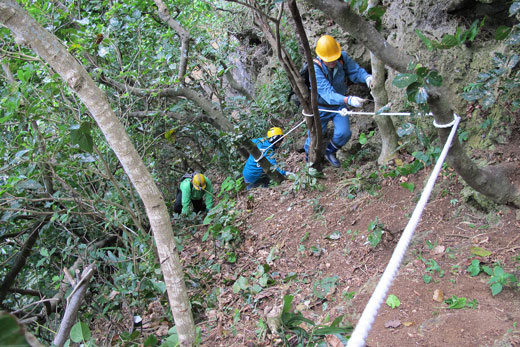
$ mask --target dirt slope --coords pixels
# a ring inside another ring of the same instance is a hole
[[[259,328],[259,320],[266,321],[266,315],[281,304],[284,294],[294,295],[293,307],[316,323],[330,321],[340,315],[344,315],[343,323],[356,324],[406,225],[432,169],[431,165],[417,175],[384,179],[380,188],[370,194],[363,192],[352,198],[352,186],[359,183],[348,169],[325,168],[322,191],[308,190],[294,192],[292,182],[286,181],[279,187],[255,190],[241,194],[238,208],[243,210],[243,240],[238,251],[236,264],[223,264],[220,281],[221,289],[218,307],[208,311],[208,321],[203,324],[203,346],[266,346],[279,344],[277,336]],[[368,346],[425,346],[500,346],[519,345],[520,291],[506,285],[498,295],[493,296],[488,282],[491,277],[483,273],[472,277],[466,270],[475,258],[492,269],[498,262],[503,270],[520,278],[520,224],[518,211],[503,206],[489,214],[472,206],[471,201],[464,202],[460,194],[463,187],[459,177],[448,169],[442,171],[399,272],[389,292],[400,300],[400,306],[392,309],[384,303],[367,339]],[[258,265],[269,264],[269,275],[275,282],[255,294],[250,289],[259,279]],[[518,167],[520,151],[515,143],[505,147],[496,147],[502,158]],[[199,257],[211,257],[212,250],[204,250],[204,244],[188,246],[182,253],[193,259]],[[384,230],[381,241],[373,248],[367,240],[371,224],[377,224]],[[303,154],[292,154],[286,161],[289,170],[297,172],[302,169]],[[464,298],[473,308],[450,309],[445,300],[453,297]],[[239,293],[233,293],[233,285],[241,276],[249,280]],[[403,181],[414,184],[413,193],[402,187]],[[327,278],[332,285],[317,284]],[[481,255],[488,250],[491,255]]]

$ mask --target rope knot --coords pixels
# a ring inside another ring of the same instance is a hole
[[[350,111],[346,108],[344,108],[340,110],[339,113],[340,115],[344,117],[350,114]]]

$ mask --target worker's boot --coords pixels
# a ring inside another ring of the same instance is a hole
[[[340,161],[336,158],[336,153],[339,149],[340,147],[335,145],[332,141],[330,141],[326,148],[325,155],[325,157],[330,164],[335,168],[339,168],[341,165]]]

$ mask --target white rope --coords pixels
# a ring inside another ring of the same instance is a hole
[[[451,127],[455,124],[457,116],[455,113],[453,119],[450,123],[444,124],[440,124],[436,123],[435,119],[434,118],[433,125],[437,128],[447,128]]]
[[[346,108],[344,108],[340,110],[320,109],[318,110],[321,112],[325,112],[338,113],[343,116],[350,115],[363,115],[394,116],[409,116],[413,114],[409,112],[384,112],[377,114],[373,112],[351,111]],[[426,116],[431,116],[434,114],[430,113],[427,113]]]
[[[314,115],[312,114],[308,114],[304,112],[306,111],[302,110],[302,112],[303,116],[308,117],[314,117]]]
[[[254,159],[257,164],[262,158],[263,158],[266,151],[272,147],[277,143],[281,141],[283,138],[287,136],[305,122],[305,119],[304,119],[289,131],[271,144],[266,148],[264,149],[260,149],[261,153],[261,155],[258,159]]]
[[[362,314],[348,342],[347,347],[360,347],[365,346],[365,341],[368,334],[375,319],[380,306],[385,298],[387,293],[398,270],[420,218],[434,185],[455,135],[461,117],[454,114],[454,123],[448,138],[426,185],[419,201],[403,233],[381,278]]]

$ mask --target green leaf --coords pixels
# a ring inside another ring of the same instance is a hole
[[[424,283],[429,284],[432,280],[432,276],[428,276],[430,275],[423,274],[422,276]]]
[[[70,134],[71,140],[74,145],[79,145],[80,149],[86,152],[91,153],[93,149],[93,139],[90,133],[91,129],[91,124],[86,122],[85,122],[80,125],[74,125],[70,127]]]
[[[324,278],[315,282],[313,286],[313,291],[316,296],[321,299],[326,299],[327,295],[331,294],[335,291],[336,285],[337,279],[338,281],[338,276],[334,276],[330,277]]]
[[[415,97],[416,99],[416,94],[418,93],[420,85],[418,82],[414,82],[406,88],[406,92],[408,101],[412,102],[416,102]]]
[[[40,250],[40,254],[44,257],[48,257],[49,255],[49,253],[47,249],[45,248],[41,248]]]
[[[493,274],[493,270],[488,266],[482,266],[481,268],[483,272],[490,276]]]
[[[385,14],[386,10],[385,8],[377,6],[373,7],[371,7],[368,11],[367,16],[370,20],[381,21],[382,16]]]
[[[30,346],[25,337],[24,331],[17,321],[15,317],[11,315],[4,312],[0,312],[0,341],[3,346],[19,346],[21,347]]]
[[[517,25],[510,35],[506,41],[506,44],[511,45],[515,45],[519,43],[520,43],[520,26],[518,25]]]
[[[460,43],[458,39],[454,36],[449,34],[445,34],[447,35],[444,35],[441,41],[442,48],[446,49],[449,48],[453,47],[459,44]]]
[[[424,67],[418,67],[415,71],[418,77],[423,78],[427,75],[428,71],[429,71],[428,68]]]
[[[463,92],[461,95],[463,98],[464,99],[468,101],[475,101],[480,99],[484,96],[484,92],[481,90],[477,88],[467,92]]]
[[[469,272],[472,277],[476,276],[481,272],[480,265],[480,261],[476,259],[474,259],[471,264],[466,270],[468,272]]]
[[[430,71],[426,77],[425,78],[425,82],[433,86],[437,86],[438,87],[442,85],[443,78],[442,77],[437,71]]]
[[[152,281],[154,289],[160,293],[163,294],[166,292],[166,286],[165,282],[161,281]]]
[[[267,221],[273,218],[274,216],[274,214],[271,214],[271,215],[264,219],[264,221]]]
[[[405,73],[401,73],[396,76],[392,82],[393,85],[399,88],[403,88],[407,87],[418,80],[418,76],[415,74]]]
[[[503,288],[502,284],[498,283],[493,283],[490,287],[492,292],[492,296],[495,296],[501,292]]]
[[[400,137],[406,136],[412,134],[414,130],[415,126],[411,123],[404,123],[400,125],[397,130],[397,135]]]
[[[393,294],[391,294],[387,297],[386,302],[387,306],[392,307],[390,308],[395,308],[399,307],[401,303],[399,299]]]
[[[286,313],[290,312],[292,304],[292,302],[294,298],[294,296],[289,295],[285,295],[283,298],[283,304],[282,313]]]
[[[414,190],[414,183],[404,182],[400,184],[402,185],[401,186],[406,189],[410,191],[411,192],[415,191]]]
[[[324,237],[327,239],[332,240],[337,240],[341,238],[341,235],[339,231],[334,231],[334,232]]]
[[[465,307],[466,307],[466,303],[467,299],[464,297],[460,297],[460,298],[454,295],[453,294],[452,298],[446,299],[445,302],[450,306],[447,308],[452,309],[461,309]]]
[[[491,94],[489,94],[485,96],[481,102],[482,105],[484,110],[488,109],[495,103],[496,99],[495,95]]]
[[[495,39],[500,41],[506,39],[509,35],[511,33],[512,29],[511,27],[504,26],[502,25],[497,28],[495,32]]]
[[[433,51],[434,47],[432,41],[429,39],[417,29],[415,31],[418,36],[429,51]]]
[[[147,339],[144,341],[144,345],[145,347],[152,346],[156,346],[158,342],[158,341],[157,337],[153,335],[149,335]]]
[[[418,104],[423,104],[427,102],[428,94],[425,87],[419,87],[417,92],[415,96],[415,102]]]
[[[345,327],[337,327],[332,326],[328,327],[318,328],[313,331],[313,335],[320,336],[330,335],[335,334],[347,334],[351,332],[352,332],[353,328],[351,326]]]
[[[245,289],[249,288],[249,283],[248,279],[242,276],[240,276],[237,281],[236,280],[233,286],[233,292],[236,293],[240,292],[240,290],[247,290]]]
[[[365,133],[361,133],[359,137],[359,143],[362,145],[366,144],[367,142],[368,141],[366,136]]]
[[[79,321],[72,328],[70,332],[70,337],[73,342],[77,343],[89,341],[91,337],[91,333],[89,328],[88,325]]]
[[[472,247],[471,248],[471,253],[478,256],[482,257],[486,257],[492,254],[492,252],[480,247],[474,246]]]

